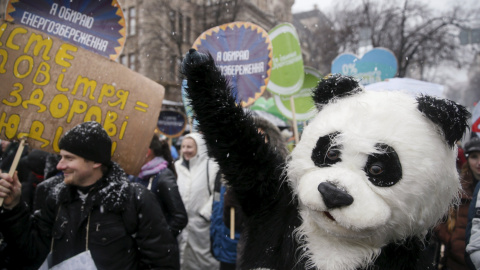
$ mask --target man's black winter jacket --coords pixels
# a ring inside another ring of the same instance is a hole
[[[2,210],[0,214],[0,226],[6,237],[6,241],[12,245],[28,259],[38,261],[46,257],[51,248],[53,238],[52,256],[54,265],[84,251],[88,248],[98,269],[178,269],[178,247],[176,241],[168,229],[164,216],[153,194],[140,185],[130,183],[122,169],[115,163],[106,176],[97,182],[83,201],[80,197],[76,187],[63,184],[63,176],[55,176],[60,183],[51,187],[43,205],[40,210],[31,215],[26,204],[21,203],[11,210]],[[87,241],[87,226],[88,228],[88,244]]]

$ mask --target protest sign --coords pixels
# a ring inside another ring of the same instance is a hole
[[[383,48],[374,48],[366,53],[360,58],[352,54],[347,53],[341,54],[334,59],[332,63],[331,72],[351,76],[357,78],[362,85],[366,85],[382,81],[388,78],[393,78],[397,72],[397,68],[398,64],[395,55],[390,50]]]
[[[275,103],[274,99],[270,98],[266,99],[265,97],[260,97],[253,105],[248,108],[251,110],[255,110],[264,111],[269,113],[279,118],[283,121],[288,121],[288,117],[287,119],[279,110]]]
[[[169,138],[174,138],[178,137],[182,135],[186,127],[187,121],[185,114],[175,111],[161,111],[158,119],[157,126],[159,132]]]
[[[321,76],[319,72],[313,68],[309,67],[305,67],[304,70],[305,71],[303,84],[301,88],[297,93],[290,96],[286,96],[274,95],[274,100],[276,105],[281,113],[287,118],[291,119],[295,118],[302,121],[308,120],[314,117],[316,113],[315,106],[314,102],[312,98],[312,89],[316,87],[321,78]],[[295,112],[292,111],[291,97],[293,97],[294,103],[294,108]]]
[[[480,102],[477,102],[477,103],[474,107],[472,112],[471,125],[471,137],[480,137]]]
[[[260,27],[254,24],[246,22],[236,22],[218,26],[210,29],[201,34],[193,44],[193,48],[204,53],[210,53],[223,74],[229,81],[236,94],[237,102],[242,104],[243,107],[249,106],[264,93],[269,80],[272,64],[272,46],[267,32]]]
[[[300,43],[295,27],[289,23],[283,23],[278,25],[269,31],[269,36],[271,40],[273,49],[273,67],[267,89],[274,94],[281,95],[291,95],[299,91],[302,86],[304,78],[304,69]]]
[[[51,152],[59,152],[58,141],[65,132],[81,122],[96,121],[102,124],[113,141],[113,160],[118,162],[128,174],[136,174],[142,165],[144,154],[137,149],[147,149],[156,126],[164,94],[164,88],[153,81],[113,61],[56,38],[18,24],[0,21],[0,138],[11,140],[26,136],[28,144],[32,147]]]
[[[9,0],[7,4],[6,15],[6,20],[20,24],[33,29],[38,30],[51,36],[55,36],[67,42],[104,56],[114,60],[117,58],[123,49],[126,38],[126,28],[124,16],[121,8],[117,0],[84,0],[80,1],[62,0]]]

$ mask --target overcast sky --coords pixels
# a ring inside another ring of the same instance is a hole
[[[432,82],[444,85],[449,89],[460,90],[464,89],[468,81],[467,71],[468,67],[460,67],[460,68],[449,66],[446,68],[441,67],[434,70],[436,75],[432,76]],[[315,3],[321,11],[327,14],[331,13],[331,10],[339,0],[296,0],[292,8],[292,13],[296,13],[306,11],[311,11]],[[456,5],[461,5],[469,9],[480,8],[480,0],[416,0],[418,1],[426,3],[433,8],[443,11]],[[404,0],[392,0],[403,4]],[[475,21],[480,24],[480,18]]]
[[[295,13],[304,11],[308,11],[313,9],[315,3],[321,11],[328,12],[334,5],[338,1],[334,0],[296,0],[292,8],[292,12]],[[462,5],[472,7],[480,7],[480,1],[476,0],[460,0],[456,1],[448,0],[419,0],[423,2],[430,4],[434,7],[441,9],[451,7],[455,4],[461,3]],[[396,0],[396,1],[404,2],[400,0]]]

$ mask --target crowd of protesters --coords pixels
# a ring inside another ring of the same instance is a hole
[[[73,266],[89,269],[236,269],[237,251],[241,246],[242,211],[235,203],[235,198],[225,185],[217,164],[209,158],[201,133],[191,133],[181,137],[178,158],[172,157],[172,145],[164,138],[154,135],[148,149],[144,149],[145,161],[138,175],[127,175],[119,165],[111,160],[111,140],[101,125],[95,122],[88,122],[78,125],[64,134],[59,142],[60,154],[54,154],[35,149],[24,148],[14,177],[7,174],[19,146],[19,142],[2,140],[0,151],[0,198],[4,198],[0,213],[0,270],[21,269],[50,269],[54,266],[59,268]],[[457,164],[463,190],[459,204],[450,210],[443,223],[439,224],[430,235],[426,253],[437,269],[450,270],[480,269],[480,200],[478,196],[480,175],[480,138],[474,137],[459,147]],[[264,119],[256,118],[260,133],[264,133],[267,142],[274,144],[288,155],[286,144],[289,138],[283,138],[279,129]]]
[[[201,133],[187,133],[173,146],[155,133],[148,148],[143,150],[145,160],[138,175],[127,175],[119,165],[111,160],[112,141],[102,126],[96,122],[86,122],[76,126],[64,134],[59,141],[60,154],[50,153],[25,146],[14,175],[8,173],[20,143],[15,141],[2,140],[0,152],[0,198],[4,199],[0,212],[0,270],[25,269],[64,269],[73,266],[83,269],[219,269],[222,260],[212,252],[211,222],[215,183],[221,175],[217,164],[209,158]],[[278,143],[284,145],[286,141],[274,125],[266,126],[264,121],[257,120],[262,127],[258,132],[265,132]],[[237,209],[237,232],[241,227],[241,209]],[[215,235],[227,239],[228,235]]]

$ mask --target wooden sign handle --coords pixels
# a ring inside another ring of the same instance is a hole
[[[233,239],[235,238],[235,209],[236,208],[232,207],[230,209],[230,238]]]
[[[298,144],[299,140],[298,128],[296,119],[295,110],[295,106],[293,94],[291,97],[290,95],[290,100],[292,115],[293,127],[295,143],[295,147]]]
[[[25,137],[23,137],[20,141],[16,154],[12,163],[8,174],[9,174],[12,178],[15,172],[24,149],[25,143]],[[0,208],[3,204],[4,199],[2,198],[0,198]]]

